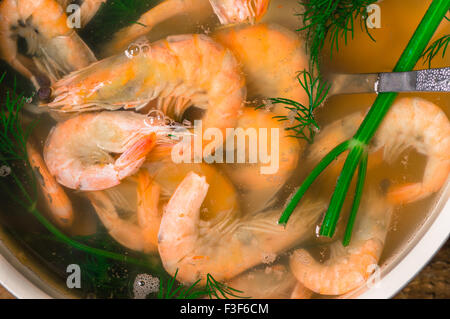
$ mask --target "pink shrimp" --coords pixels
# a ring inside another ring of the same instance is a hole
[[[135,173],[144,162],[146,156],[156,143],[160,142],[164,139],[170,141],[168,137],[170,129],[162,125],[156,125],[151,123],[146,116],[130,112],[116,112],[86,113],[57,124],[49,135],[44,150],[44,158],[50,172],[60,184],[72,189],[87,190],[100,190],[109,188],[119,184],[122,179]],[[117,158],[116,154],[121,154]]]
[[[166,270],[173,276],[178,268],[177,279],[185,283],[192,283],[199,279],[205,279],[206,274],[212,274],[216,280],[228,280],[248,269],[270,259],[276,258],[279,253],[299,243],[307,237],[311,227],[325,208],[325,202],[316,199],[314,203],[306,201],[300,208],[286,228],[277,224],[280,213],[278,209],[253,214],[249,214],[236,218],[226,219],[221,223],[213,225],[202,223],[200,219],[200,208],[208,192],[209,187],[204,178],[191,171],[180,184],[166,206],[161,222],[158,247],[161,259]]]
[[[387,200],[373,190],[364,198],[360,212],[357,217],[351,241],[349,246],[344,247],[339,240],[330,245],[331,253],[331,257],[322,264],[318,262],[304,249],[299,249],[294,252],[290,259],[291,270],[299,282],[307,288],[319,294],[332,295],[340,295],[346,293],[363,285],[375,269],[377,265],[383,249],[393,210],[393,206],[387,202]]]
[[[88,65],[96,60],[94,54],[79,37],[74,30],[67,25],[67,17],[57,0],[5,0],[0,3],[0,40],[2,44],[0,48],[0,57],[6,61],[13,67],[32,82],[38,89],[40,85],[36,72],[31,65],[38,68],[41,73],[47,76],[52,80],[56,80],[63,75]],[[27,42],[28,52],[33,58],[33,63],[24,56],[18,53],[17,42],[18,36],[24,37]]]

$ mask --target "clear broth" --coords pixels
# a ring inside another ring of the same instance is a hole
[[[13,250],[21,257],[21,261],[34,269],[38,263],[39,273],[43,273],[55,283],[64,294],[82,297],[106,297],[133,298],[133,283],[136,275],[147,271],[142,268],[116,262],[105,272],[95,272],[96,268],[100,269],[104,260],[91,260],[82,253],[53,241],[39,223],[5,198],[2,198],[2,209],[0,213],[0,224],[7,236],[15,239],[22,247]],[[332,59],[329,47],[325,49],[322,59],[323,71],[357,73],[391,71],[422,17],[431,0],[389,0],[380,2],[381,12],[381,29],[371,29],[371,33],[377,42],[372,42],[366,34],[357,27],[354,36],[345,46],[341,45],[338,52],[333,52]],[[380,262],[380,266],[393,255],[408,241],[427,216],[437,196],[433,196],[417,203],[396,208],[395,213]],[[192,16],[184,16],[171,19],[154,28],[148,37],[151,41],[173,34],[211,32],[217,25],[217,20],[211,11]],[[367,110],[375,99],[375,94],[362,94],[360,95],[338,96],[329,98],[316,114],[321,127],[356,111]],[[412,151],[407,150],[393,166],[383,165],[369,173],[367,184],[379,182],[378,176],[386,176],[395,181],[410,180],[421,180],[425,158]],[[90,204],[81,196],[75,192],[68,192],[77,211],[76,225],[69,235],[77,237],[90,234],[96,231],[104,232]],[[269,11],[261,22],[277,23],[294,31],[300,26],[300,19],[294,14],[302,9],[294,0],[272,0]],[[94,269],[83,283],[81,289],[69,290],[65,287],[67,265],[81,260]],[[436,103],[450,116],[450,98],[449,94],[414,94]],[[326,259],[326,252],[322,239],[316,238],[305,243],[318,258]],[[55,123],[50,120],[40,122],[33,135],[43,144],[50,128]],[[143,256],[113,244],[112,242],[93,242],[106,250],[111,247],[117,252],[140,258]],[[285,188],[281,194],[286,197],[292,193],[301,181],[305,172],[299,172]],[[96,36],[92,25],[80,33],[95,50]],[[334,183],[313,187],[312,191],[329,197],[333,191]],[[449,23],[444,21],[432,40],[450,32]],[[445,59],[438,56],[434,59],[433,67],[448,66],[448,54]],[[284,253],[278,258],[276,263],[286,264],[288,253]],[[38,207],[43,213],[46,209],[41,200]],[[98,276],[111,276],[110,280],[99,280]],[[277,297],[288,298],[290,293],[285,293]],[[106,288],[97,286],[101,283],[111,285]],[[158,257],[146,257],[157,263]],[[419,62],[416,69],[427,67]],[[271,266],[263,265],[255,268],[256,270]],[[315,229],[310,230],[313,239]],[[414,96],[409,93],[400,96]],[[128,200],[135,201],[135,197]]]

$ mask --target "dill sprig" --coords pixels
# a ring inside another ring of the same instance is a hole
[[[328,93],[331,86],[326,82],[322,81],[319,77],[315,77],[309,72],[305,70],[298,73],[297,75],[297,79],[299,83],[308,95],[308,104],[306,105],[290,99],[282,98],[269,98],[268,102],[273,105],[279,104],[283,104],[286,109],[289,110],[289,114],[285,116],[274,116],[273,118],[281,122],[289,122],[289,127],[284,129],[290,133],[288,136],[306,140],[309,144],[313,143],[314,138],[319,126],[315,119],[314,112],[324,101]],[[259,109],[264,107],[267,105],[262,105],[256,108]]]
[[[362,30],[366,32],[373,41],[375,41],[371,35],[366,22],[368,16],[367,9],[369,5],[377,2],[377,0],[310,0],[308,1],[299,1],[305,8],[304,12],[297,14],[303,20],[303,26],[296,31],[306,31],[306,45],[307,51],[310,55],[311,66],[311,70],[319,66],[319,58],[327,40],[330,39],[331,43],[331,56],[334,49],[338,52],[340,39],[344,39],[344,43],[347,45],[349,33],[353,39],[355,26],[356,22],[360,24]]]
[[[0,116],[0,148],[1,160],[7,162],[17,160],[27,160],[26,142],[33,128],[32,124],[25,130],[23,130],[20,119],[20,112],[25,102],[25,96],[15,94],[16,90],[16,81],[14,81],[14,85],[12,91],[7,91],[4,103],[3,103]],[[6,71],[0,78],[0,83],[2,83],[6,75]]]
[[[178,273],[178,269],[177,269],[174,276],[167,280],[167,284],[165,287],[162,280],[160,280],[160,288],[157,297],[159,299],[195,299],[204,296],[202,292],[196,289],[201,280],[200,279],[196,281],[191,285],[187,287],[176,283],[176,278]]]
[[[231,297],[246,299],[251,297],[245,297],[241,295],[244,292],[230,287],[225,284],[218,281],[209,273],[206,276],[206,282],[204,287],[198,287],[202,279],[199,279],[189,286],[185,286],[180,284],[176,285],[176,279],[178,272],[177,268],[174,277],[167,280],[167,284],[165,287],[162,281],[160,281],[160,288],[158,294],[158,299],[194,299],[204,297],[208,297],[211,299],[215,298],[220,299],[228,299]]]
[[[206,283],[204,292],[211,300],[214,296],[218,299],[229,299],[229,297],[233,297],[243,299],[247,299],[252,297],[242,296],[243,291],[238,290],[230,287],[223,283],[216,281],[213,276],[207,273]]]
[[[442,57],[443,59],[445,55],[449,44],[450,44],[450,34],[443,36],[432,43],[424,52],[421,57],[425,57],[424,64],[428,63],[428,67],[431,68],[432,61],[442,50]]]
[[[279,224],[286,224],[295,208],[307,190],[322,171],[344,152],[348,150],[348,155],[338,180],[320,230],[320,235],[330,237],[334,234],[341,210],[356,169],[360,168],[357,182],[356,193],[354,197],[351,215],[344,240],[344,246],[349,244],[354,220],[360,201],[367,168],[367,150],[370,142],[398,94],[399,93],[380,93],[377,97],[369,112],[353,138],[340,144],[324,157],[306,178],[287,206],[279,220]],[[393,72],[404,72],[411,71],[417,63],[440,23],[450,8],[450,0],[433,0],[425,15],[394,68]]]

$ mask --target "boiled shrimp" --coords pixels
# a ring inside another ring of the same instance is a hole
[[[330,258],[322,264],[318,262],[304,249],[299,249],[294,252],[290,259],[290,264],[291,270],[299,282],[307,288],[319,294],[332,295],[340,295],[346,293],[363,285],[376,269],[383,249],[393,210],[393,206],[387,202],[386,198],[372,190],[363,200],[362,206],[355,222],[355,226],[351,241],[349,246],[344,247],[339,240],[330,245]]]
[[[274,24],[259,24],[250,26],[240,26],[220,29],[211,36],[233,52],[241,63],[243,71],[246,75],[247,86],[250,100],[257,99],[275,97],[290,99],[306,105],[308,101],[308,97],[304,89],[297,82],[297,71],[308,69],[308,60],[302,43],[297,35],[284,27]],[[267,175],[261,174],[260,169],[263,163],[249,164],[227,164],[222,166],[230,178],[242,191],[246,202],[254,203],[258,205],[249,209],[257,209],[265,207],[293,173],[297,166],[300,155],[305,146],[305,142],[288,136],[284,129],[293,124],[288,122],[280,122],[272,117],[277,116],[290,116],[289,111],[284,104],[269,105],[266,101],[267,107],[256,111],[249,107],[244,110],[239,117],[237,126],[244,129],[274,128],[279,130],[279,138],[277,151],[280,161],[279,170],[273,174]],[[252,101],[253,107],[259,106]],[[277,42],[277,46],[269,45]],[[272,134],[268,134],[269,142]]]
[[[179,185],[167,204],[162,218],[158,237],[159,241],[158,248],[162,262],[167,272],[173,276],[178,268],[177,279],[184,283],[192,283],[199,279],[204,279],[209,272],[216,280],[228,280],[248,269],[263,262],[274,261],[280,253],[305,239],[317,218],[326,208],[325,202],[317,199],[313,202],[306,202],[297,208],[297,213],[286,227],[278,225],[279,210],[267,211],[226,220],[222,223],[211,226],[207,223],[200,223],[200,208],[208,192],[209,186],[204,177],[191,172],[186,177]]]
[[[52,218],[58,225],[64,228],[70,227],[72,225],[74,218],[73,208],[70,200],[64,190],[56,181],[47,168],[42,156],[31,142],[27,142],[26,146],[27,148],[27,153],[30,165],[32,168],[43,193],[46,203]]]
[[[391,108],[377,131],[369,148],[369,168],[377,166],[383,161],[390,163],[397,159],[400,154],[412,146],[416,151],[427,156],[427,161],[422,182],[391,186],[387,192],[387,198],[394,204],[410,203],[427,197],[441,188],[447,180],[450,170],[450,123],[444,112],[435,104],[420,98],[403,98],[396,101]],[[363,112],[357,112],[333,123],[324,128],[317,136],[315,143],[311,146],[307,162],[316,163],[337,145],[351,138],[356,132],[364,117]],[[335,177],[344,163],[346,157],[340,157],[334,167]]]
[[[212,6],[214,11],[222,24],[231,24],[247,22],[248,23],[253,23],[259,20],[266,12],[268,8],[270,0],[209,0]]]
[[[201,219],[210,223],[218,223],[226,219],[234,217],[239,211],[239,204],[236,192],[229,181],[211,166],[204,164],[173,164],[170,160],[146,163],[136,175],[127,179],[128,183],[122,183],[114,188],[99,192],[88,192],[87,195],[94,207],[100,219],[112,237],[120,244],[130,249],[149,253],[157,251],[158,243],[157,239],[164,207],[178,185],[188,173],[192,169],[206,174],[206,178],[211,184],[211,192],[204,202],[201,209]],[[134,203],[126,198],[136,198],[136,203]]]
[[[282,98],[294,100],[305,105],[309,103],[308,96],[304,89],[298,84],[297,75],[299,71],[308,70],[309,61],[304,48],[304,44],[296,34],[288,29],[276,24],[258,24],[250,26],[240,26],[221,29],[213,33],[212,37],[233,52],[241,64],[246,78],[249,96],[249,100],[260,98]],[[267,110],[277,115],[289,116],[289,111],[284,104],[272,105],[266,102]]]
[[[154,183],[145,169],[139,171],[135,178],[137,182],[137,205],[136,214],[131,214],[132,218],[125,219],[119,213],[119,208],[130,209],[129,205],[120,205],[121,193],[115,193],[110,190],[105,191],[87,192],[86,194],[95,209],[98,216],[110,235],[120,244],[130,249],[147,253],[152,253],[157,251],[157,238],[161,217],[161,211],[159,205],[160,188],[158,184]]]
[[[165,0],[141,16],[137,23],[123,29],[114,35],[113,38],[103,50],[106,54],[105,56],[116,54],[126,49],[129,44],[138,38],[148,33],[158,24],[173,17],[183,14],[187,14],[195,11],[206,12],[210,4],[222,24],[243,23],[247,22],[253,23],[261,18],[265,13],[269,4],[270,0],[209,0],[209,4],[207,0]]]
[[[205,110],[203,118],[203,128],[216,128],[222,131],[222,136],[227,137],[226,128],[236,127],[238,113],[241,109],[246,95],[245,81],[235,57],[229,51],[206,36],[200,35],[178,35],[150,44],[145,41],[131,45],[126,53],[108,58],[71,74],[56,83],[53,87],[52,101],[44,106],[54,110],[72,112],[102,109],[116,110],[122,108],[134,108],[139,109],[145,106],[151,101],[157,99],[158,105],[155,107],[174,120],[180,120],[185,110],[192,104]],[[203,145],[213,149],[223,143],[218,139],[211,142],[207,139]]]
[[[445,113],[436,105],[424,99],[418,98],[402,98],[394,103],[379,129],[373,147],[377,149],[383,147],[385,161],[392,162],[405,150],[412,146],[418,152],[427,156],[427,161],[421,182],[393,185],[388,191],[388,199],[394,204],[409,203],[425,198],[438,191],[447,181],[450,170],[450,123]]]
[[[239,117],[237,127],[246,131],[254,129],[255,135],[259,143],[267,143],[267,149],[277,153],[268,155],[273,159],[276,158],[279,160],[272,160],[278,164],[275,171],[268,174],[261,174],[261,167],[268,165],[263,163],[262,158],[259,158],[259,162],[254,163],[250,163],[249,159],[250,153],[250,147],[249,143],[245,143],[245,149],[231,150],[233,156],[238,156],[234,153],[241,151],[245,151],[246,159],[245,163],[234,163],[218,164],[240,191],[244,202],[253,204],[246,206],[246,210],[255,212],[262,209],[267,206],[286,181],[293,173],[297,167],[299,158],[304,145],[294,138],[286,136],[284,129],[277,120],[273,118],[274,114],[260,110],[245,108]],[[267,136],[261,135],[259,128],[267,129]],[[272,129],[275,129],[277,133],[273,135]]]
[[[79,37],[76,32],[67,25],[67,17],[63,10],[56,0],[39,0],[35,1],[23,0],[5,0],[0,3],[0,40],[3,44],[0,48],[0,57],[32,82],[36,88],[40,87],[40,82],[29,65],[28,58],[18,53],[17,42],[18,37],[26,38],[28,50],[27,55],[32,56],[35,67],[43,74],[54,81],[63,75],[88,65],[97,60],[92,52]]]
[[[60,184],[72,189],[76,189],[85,191],[102,190],[118,185],[122,179],[136,173],[145,160],[146,156],[156,143],[172,142],[168,136],[172,130],[162,124],[154,123],[147,116],[125,111],[113,112],[85,113],[57,124],[48,136],[44,150],[44,158],[50,172]]]

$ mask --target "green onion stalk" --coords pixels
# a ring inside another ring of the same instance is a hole
[[[325,156],[306,178],[285,209],[279,220],[279,224],[285,225],[288,221],[295,208],[307,190],[324,169],[345,151],[349,151],[346,161],[339,177],[326,214],[321,226],[320,235],[330,237],[334,235],[342,207],[355,172],[359,168],[355,195],[348,224],[346,230],[343,243],[346,247],[350,242],[352,228],[361,197],[367,168],[367,158],[368,146],[370,142],[398,94],[393,92],[379,94],[360,127],[353,138],[340,144]],[[431,4],[422,20],[394,68],[392,72],[404,72],[411,71],[417,63],[436,30],[450,8],[450,0],[434,0]]]

